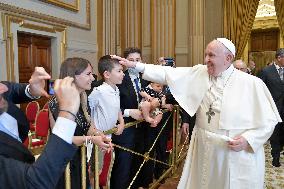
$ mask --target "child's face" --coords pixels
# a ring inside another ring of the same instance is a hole
[[[141,60],[141,55],[138,53],[132,53],[127,56],[127,60],[137,62],[141,62],[142,58]]]
[[[124,76],[123,69],[123,68],[121,64],[114,64],[114,68],[110,71],[112,72],[109,72],[108,78],[109,82],[110,82],[115,85],[123,83],[122,82]]]
[[[163,85],[161,84],[155,83],[151,83],[151,87],[152,87],[154,91],[158,92],[158,93],[162,91],[163,87]]]

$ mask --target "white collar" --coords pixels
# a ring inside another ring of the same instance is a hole
[[[0,115],[0,122],[3,127],[4,127],[3,130],[6,133],[19,140],[18,126],[17,121],[15,118],[8,114],[8,113],[5,112]]]
[[[222,82],[224,86],[225,85],[226,85],[230,76],[231,76],[234,71],[234,66],[231,64],[225,71],[221,72],[218,76],[214,77],[215,76],[210,76],[210,80],[214,82],[214,81],[216,82],[217,80]]]
[[[220,77],[221,79],[226,81],[233,71],[234,70],[234,66],[231,64],[226,70],[220,73],[217,77]]]
[[[279,68],[284,68],[279,66],[279,65],[274,62],[274,66],[275,66],[278,72]]]
[[[115,86],[115,90],[111,85],[107,84],[109,83],[103,82],[102,87],[103,85],[105,89],[111,92],[117,93],[118,92],[118,88],[119,87]]]

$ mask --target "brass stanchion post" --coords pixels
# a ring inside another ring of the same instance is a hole
[[[99,189],[99,158],[98,160],[99,154],[99,149],[97,145],[94,145],[95,151],[95,158],[94,156],[95,160],[95,189]]]
[[[86,149],[85,145],[82,145],[81,148],[81,166],[82,174],[81,172],[82,179],[81,184],[82,182],[82,189],[86,189]]]
[[[71,189],[71,179],[70,166],[70,162],[69,162],[66,167],[65,172],[65,189]]]
[[[174,174],[176,167],[175,163],[176,161],[176,144],[175,146],[176,142],[176,129],[177,131],[176,125],[177,109],[176,105],[174,108],[173,115],[173,125],[172,132],[173,142],[172,146],[173,144],[172,149],[172,163],[171,161],[173,169],[172,170],[172,174]]]

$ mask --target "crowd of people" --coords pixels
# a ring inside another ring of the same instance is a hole
[[[173,124],[171,112],[175,103],[182,108],[182,122],[181,127],[184,134],[191,136],[187,155],[178,188],[247,188],[263,188],[264,183],[265,161],[263,145],[269,138],[272,148],[273,166],[277,167],[281,166],[279,160],[283,145],[284,131],[282,121],[283,116],[284,56],[284,49],[277,50],[274,64],[264,68],[258,77],[253,76],[255,65],[248,66],[241,60],[234,61],[236,52],[234,43],[225,38],[217,38],[208,44],[205,51],[204,65],[182,68],[176,67],[174,59],[161,57],[156,65],[143,63],[141,49],[132,47],[125,49],[123,56],[107,55],[100,58],[97,65],[101,80],[95,81],[92,64],[88,60],[76,57],[68,58],[61,64],[60,73],[54,84],[55,95],[49,98],[49,116],[51,133],[44,150],[37,161],[22,143],[26,139],[29,129],[28,124],[20,125],[26,122],[25,116],[15,104],[36,100],[42,96],[49,96],[44,89],[46,81],[50,79],[50,75],[41,67],[36,68],[27,85],[5,81],[0,82],[0,166],[2,170],[0,174],[0,182],[8,188],[66,188],[64,170],[70,161],[71,189],[82,189],[82,152],[78,147],[86,143],[91,144],[87,146],[86,166],[92,166],[91,171],[86,170],[86,188],[92,188],[94,167],[89,160],[94,158],[93,144],[99,146],[101,160],[109,151],[114,151],[115,155],[110,181],[110,189],[148,188],[154,178],[158,179],[166,168],[164,164],[157,164],[148,160],[140,170],[143,158],[121,148],[126,148],[141,154],[146,153],[160,161],[167,162],[168,157],[166,152],[168,137]],[[125,124],[142,119],[147,120],[125,129]],[[107,135],[103,132],[115,128],[116,133]],[[159,138],[154,148],[150,148],[160,132]],[[100,160],[99,172],[103,165]],[[168,118],[168,124],[164,125]]]

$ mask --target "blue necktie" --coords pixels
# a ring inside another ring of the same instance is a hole
[[[139,92],[140,92],[139,82],[139,78],[135,78],[134,80],[137,93],[139,101],[140,103],[141,99],[141,96]]]

